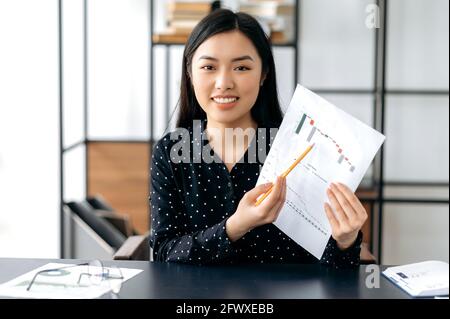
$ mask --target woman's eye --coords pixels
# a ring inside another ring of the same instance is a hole
[[[245,71],[250,69],[244,66],[240,66],[235,69],[239,71]]]
[[[208,71],[213,69],[213,66],[207,65],[209,66],[203,66],[202,69],[207,70],[208,70]]]

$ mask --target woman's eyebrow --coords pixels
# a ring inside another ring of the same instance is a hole
[[[235,58],[232,59],[231,62],[235,62],[244,60],[248,60],[255,61],[250,56],[246,55],[244,56],[243,56]],[[210,56],[204,55],[197,60],[199,60],[203,59],[215,61],[216,61],[217,63],[218,59]]]
[[[244,56],[243,56],[232,59],[232,62],[240,61],[245,60],[249,60],[254,61],[250,56],[246,55]]]

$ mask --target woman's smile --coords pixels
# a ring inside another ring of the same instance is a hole
[[[226,110],[234,107],[237,103],[239,99],[239,97],[233,96],[216,96],[212,98],[211,99],[219,109],[224,110]]]

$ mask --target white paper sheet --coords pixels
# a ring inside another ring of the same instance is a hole
[[[274,181],[277,175],[281,175],[310,144],[315,144],[313,148],[305,158],[293,169],[287,177],[287,188],[286,201],[278,218],[274,224],[296,242],[320,260],[331,234],[331,227],[326,216],[323,206],[328,200],[326,190],[331,182],[340,182],[345,184],[355,191],[385,138],[383,135],[300,85],[298,84],[282,123],[263,166],[257,185]]]
[[[446,295],[448,300],[449,288],[449,265],[447,262],[432,260],[409,264],[387,268],[383,273],[387,278],[414,297],[425,297]]]
[[[112,290],[108,280],[104,280],[99,285],[88,284],[84,281],[77,283],[81,273],[87,273],[87,266],[81,266],[66,268],[68,266],[75,266],[75,265],[56,263],[50,263],[22,275],[0,285],[0,296],[8,297],[25,298],[60,299],[88,299],[97,298]],[[36,273],[42,270],[64,268],[63,270],[53,275],[49,275],[45,276],[39,275],[29,291],[26,290],[30,282]],[[122,283],[143,271],[138,269],[120,268],[121,273],[123,277]]]

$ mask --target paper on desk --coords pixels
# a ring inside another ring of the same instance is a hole
[[[64,268],[64,272],[62,272],[57,276],[38,276],[30,291],[26,290],[29,284],[36,272],[47,269],[56,269],[69,266],[75,266],[75,265],[56,263],[49,263],[0,285],[0,296],[10,297],[27,298],[60,299],[88,299],[97,298],[112,290],[106,280],[99,285],[89,285],[77,284],[80,274],[87,272],[87,266],[81,266],[70,268]],[[123,277],[123,282],[139,274],[143,270],[124,268],[120,268]]]
[[[324,210],[324,203],[328,201],[326,190],[331,182],[342,182],[355,191],[385,138],[383,135],[300,85],[296,89],[260,174],[257,185],[274,181],[277,175],[281,175],[310,144],[315,143],[314,147],[309,153],[290,173],[287,177],[287,188],[286,201],[277,220],[273,223],[296,242],[317,258],[321,258],[331,234],[331,228]]]
[[[449,265],[447,262],[432,260],[421,262],[397,266],[393,267],[389,267],[381,273],[395,284],[404,290],[413,297],[424,297],[437,296],[448,299],[449,289]]]

